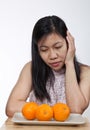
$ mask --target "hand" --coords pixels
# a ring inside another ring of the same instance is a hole
[[[74,57],[75,55],[75,51],[76,49],[75,48],[74,39],[72,35],[67,31],[67,36],[66,37],[68,44],[68,48],[66,57],[65,62],[66,65],[68,62],[73,62]]]

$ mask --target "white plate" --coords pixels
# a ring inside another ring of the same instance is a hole
[[[86,121],[84,117],[82,115],[78,114],[70,114],[69,118],[65,121],[64,122],[56,121],[53,119],[50,121],[43,121],[33,120],[29,120],[25,119],[23,115],[21,114],[23,113],[16,112],[13,117],[12,120],[14,123],[21,124],[36,125],[77,125],[84,124]]]

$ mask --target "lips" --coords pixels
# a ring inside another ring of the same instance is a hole
[[[49,64],[53,67],[58,67],[60,64],[60,62],[54,62]]]

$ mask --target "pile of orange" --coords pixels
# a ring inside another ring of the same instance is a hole
[[[69,106],[63,103],[57,103],[51,107],[51,106],[47,104],[43,104],[39,105],[37,103],[33,102],[29,102],[25,104],[22,108],[22,113],[25,118],[29,120],[38,119],[36,120],[43,121],[48,121],[52,119],[53,118],[58,121],[64,121],[68,118],[70,114],[70,110]]]
[[[25,104],[22,109],[22,113],[25,118],[29,120],[35,119],[36,117],[36,111],[38,107],[38,104],[34,102],[29,102]]]
[[[36,118],[41,121],[48,121],[52,119],[53,117],[53,111],[52,107],[51,107],[47,104],[43,104],[39,106],[36,111]]]
[[[63,103],[56,103],[53,107],[54,119],[58,121],[64,121],[68,118],[70,114],[70,110],[69,106]]]

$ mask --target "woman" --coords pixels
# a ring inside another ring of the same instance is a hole
[[[38,103],[38,104],[47,103],[51,105],[51,106],[58,102],[62,102],[67,104],[70,108],[72,113],[83,113],[86,108],[88,107],[90,99],[90,67],[82,64],[78,62],[75,56],[75,48],[74,39],[70,33],[69,32],[63,20],[60,18],[56,16],[46,16],[37,21],[37,22],[34,27],[32,35],[32,61],[26,64],[23,68],[20,75],[18,80],[9,97],[6,107],[6,115],[12,117],[14,113],[18,111],[19,112],[21,111],[22,107],[26,102],[29,97],[29,101],[34,101]]]

